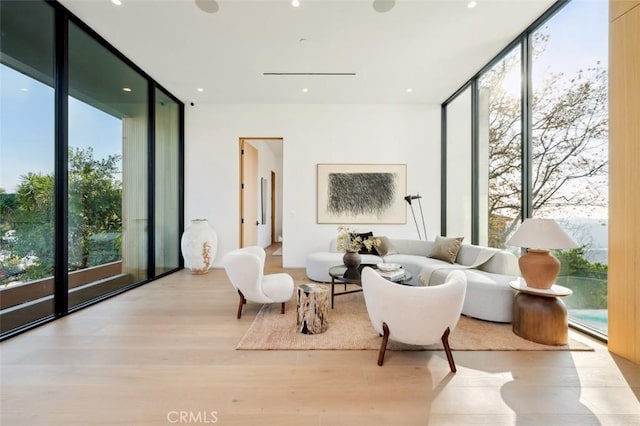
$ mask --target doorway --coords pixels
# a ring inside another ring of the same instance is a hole
[[[277,137],[244,137],[239,140],[240,173],[239,192],[240,207],[239,224],[239,235],[240,247],[256,245],[266,248],[280,241],[282,233],[282,202],[283,138]]]

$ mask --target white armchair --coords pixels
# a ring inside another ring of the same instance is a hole
[[[294,288],[294,282],[290,274],[282,273],[264,275],[265,250],[258,246],[251,246],[234,250],[226,254],[223,259],[223,264],[228,277],[232,285],[238,292],[240,299],[236,318],[241,319],[243,306],[247,300],[258,303],[281,303],[281,314],[285,313],[285,304],[292,296]]]
[[[374,329],[383,337],[378,359],[378,365],[383,365],[386,348],[389,339],[407,344],[424,345],[435,343],[440,339],[443,343],[451,371],[456,373],[456,368],[448,341],[448,336],[454,329],[460,317],[466,290],[466,278],[463,272],[455,270],[449,273],[445,284],[429,287],[418,287],[395,284],[383,278],[372,268],[365,268],[362,272],[362,284],[367,310]]]

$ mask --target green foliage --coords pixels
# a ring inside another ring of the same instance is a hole
[[[584,256],[584,246],[576,249],[555,252],[554,255],[561,261],[561,270],[557,280],[558,284],[571,288],[575,293],[565,301],[570,309],[607,309],[607,273],[608,269],[607,265],[589,262]]]
[[[11,229],[11,219],[17,206],[16,199],[16,194],[8,194],[4,192],[4,189],[0,188],[0,236],[3,235],[7,231]]]
[[[584,256],[585,246],[574,249],[554,252],[554,254],[561,263],[560,276],[575,276],[602,279],[607,280],[608,266],[600,263],[590,263]]]
[[[54,183],[53,176],[32,173],[22,176],[15,197],[16,202],[11,219],[11,225],[15,232],[15,238],[9,245],[9,249],[16,258],[20,259],[30,256],[38,257],[36,263],[28,266],[21,278],[28,279],[35,279],[52,275],[54,262],[54,209],[53,205]]]
[[[99,160],[93,159],[93,149],[69,149],[69,164],[68,191],[69,197],[68,220],[69,237],[68,244],[70,270],[81,269],[121,259],[121,199],[122,195],[121,182],[115,179],[117,173],[120,157],[115,155]],[[6,220],[6,228],[15,230],[15,239],[3,242],[4,248],[12,254],[11,258],[3,268],[4,273],[12,273],[9,263],[29,256],[36,261],[27,265],[19,277],[26,280],[42,278],[53,274],[54,254],[54,178],[52,174],[46,175],[33,173],[23,176],[15,194],[0,194],[0,207],[2,214],[1,226]]]
[[[96,260],[101,259],[108,262],[117,260],[118,250],[109,250],[110,254],[91,259],[91,238],[100,234],[117,232],[121,231],[121,183],[113,178],[118,171],[119,156],[112,155],[103,160],[94,160],[92,147],[86,150],[78,149],[71,149],[69,153],[69,262],[70,269],[80,269],[105,262]]]

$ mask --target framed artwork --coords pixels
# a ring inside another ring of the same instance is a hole
[[[404,199],[406,192],[406,164],[317,164],[317,223],[353,224],[406,224],[406,203]]]

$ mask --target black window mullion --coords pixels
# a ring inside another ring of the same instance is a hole
[[[156,160],[155,153],[155,144],[156,140],[155,125],[156,120],[155,109],[156,95],[154,83],[149,80],[148,83],[148,178],[148,211],[147,242],[148,246],[147,269],[147,276],[150,280],[156,276],[155,265],[156,256],[155,233],[155,190],[156,186],[155,175],[156,172],[155,167]]]
[[[474,78],[471,83],[471,179],[471,203],[472,215],[471,232],[472,244],[478,244],[479,240],[479,104],[479,89],[478,78]]]
[[[532,145],[531,137],[532,101],[532,50],[531,41],[532,33],[528,33],[522,40],[521,51],[521,115],[521,164],[522,176],[521,217],[522,221],[532,216]]]
[[[55,208],[54,253],[54,313],[56,317],[65,316],[68,312],[68,159],[68,20],[61,8],[55,10],[55,51],[54,74],[55,96],[55,129],[54,204]]]
[[[178,149],[179,160],[178,169],[178,177],[179,181],[178,192],[178,222],[179,235],[182,236],[184,232],[184,226],[185,216],[184,212],[185,196],[184,186],[185,176],[185,167],[184,160],[185,156],[184,143],[184,132],[185,118],[184,103],[178,103],[179,107],[179,127],[180,131],[178,137],[179,144]],[[180,247],[178,247],[178,265],[180,269],[184,268],[184,261]],[[180,244],[180,239],[178,239],[178,244]]]
[[[441,207],[440,211],[441,217],[441,228],[440,235],[447,236],[447,207],[446,209],[447,196],[446,192],[447,186],[447,116],[447,105],[444,103],[441,107]]]

